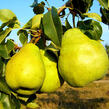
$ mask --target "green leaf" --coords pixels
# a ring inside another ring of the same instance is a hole
[[[7,26],[13,29],[17,29],[20,28],[20,23],[17,19],[16,17],[12,17],[14,18],[12,19],[7,22]]]
[[[1,58],[0,59],[0,76],[4,76],[5,68],[5,64]]]
[[[18,34],[19,35],[19,39],[22,45],[26,44],[28,41],[28,34],[26,30],[20,30]]]
[[[101,22],[102,20],[99,14],[95,13],[85,13],[83,14],[85,17],[89,17]]]
[[[9,59],[10,58],[8,54],[8,50],[6,45],[0,45],[0,57],[3,57],[5,59]]]
[[[13,50],[15,45],[13,41],[10,39],[8,39],[6,43],[7,49],[8,49],[8,53],[9,53]]]
[[[0,101],[2,105],[3,109],[10,109],[8,105],[8,100],[7,99],[8,95],[3,93],[0,93]]]
[[[72,28],[72,27],[68,21],[68,19],[66,17],[65,24],[66,29],[68,29]]]
[[[90,20],[83,21],[79,21],[77,25],[78,28],[82,30],[81,31],[85,34],[90,38],[96,40],[100,40],[100,39],[102,35],[102,28],[99,22],[95,21],[90,19]]]
[[[0,43],[7,37],[10,32],[11,32],[12,28],[6,28],[5,30],[0,32]]]
[[[45,43],[43,39],[44,38],[40,38],[38,42],[36,44],[40,49],[44,49],[45,47],[44,43]]]
[[[74,8],[75,9],[82,13],[85,13],[89,11],[91,6],[92,6],[93,2],[93,0],[72,0],[72,4]]]
[[[108,58],[109,56],[109,45],[106,44],[105,46],[107,54],[108,54]]]
[[[40,107],[37,103],[31,102],[27,104],[27,108],[36,109],[34,108],[39,108]]]
[[[52,9],[44,15],[43,20],[44,34],[54,42],[57,46],[61,46],[61,41],[63,32],[61,22],[57,13],[57,12],[56,8],[52,7]]]
[[[32,26],[32,18],[21,28],[24,29],[30,29]]]
[[[8,86],[4,78],[5,77],[0,77],[0,91],[6,94],[9,94],[10,96],[11,92],[11,91]]]
[[[43,16],[43,14],[37,14],[39,15],[35,15],[32,19],[32,27],[30,28],[35,29],[36,29],[40,28],[41,20],[41,19]]]
[[[102,18],[102,22],[108,25],[109,25],[109,10],[107,10],[104,8],[100,8],[100,11],[102,15],[101,18]]]
[[[108,10],[109,8],[109,0],[108,1]]]
[[[0,57],[0,74],[1,74],[3,67],[3,63]]]
[[[27,108],[29,108],[34,109],[32,108],[36,109],[40,107],[39,106],[36,101],[36,94],[32,94],[29,98],[27,102],[26,103]]]
[[[8,22],[9,20],[14,19],[12,18],[17,16],[10,10],[8,9],[0,9],[0,19],[4,24],[4,22]]]
[[[5,26],[6,25],[9,27],[16,28],[20,28],[20,24],[16,16],[11,10],[7,9],[0,9],[0,19],[4,24],[5,22]]]
[[[5,74],[5,63],[1,57],[0,59],[0,76],[4,76]]]
[[[45,48],[45,50],[54,54],[58,61],[58,53],[60,48],[59,48],[52,42],[51,41],[50,45]]]
[[[109,9],[108,4],[108,0],[98,0],[101,6],[108,10]]]
[[[1,100],[0,100],[3,105],[4,108],[2,109],[20,109],[20,103],[18,99],[15,99],[17,98],[13,95],[7,95],[3,93],[1,93]]]
[[[20,109],[20,102],[14,95],[10,95],[12,96],[9,96],[9,100],[11,109]]]

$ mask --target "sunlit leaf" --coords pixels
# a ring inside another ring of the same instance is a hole
[[[27,107],[33,109],[41,107],[37,104],[37,103],[31,102],[27,104]]]
[[[98,0],[101,6],[108,10],[109,9],[108,4],[108,0]]]
[[[0,9],[0,20],[8,26],[14,28],[20,28],[20,24],[16,16],[11,10],[7,9]]]
[[[30,29],[32,26],[32,18],[21,28],[24,29]]]
[[[83,14],[85,17],[89,17],[101,22],[102,20],[99,14],[95,13],[85,13]]]
[[[8,22],[9,20],[14,19],[12,18],[17,16],[10,10],[8,9],[0,9],[0,19],[4,24],[4,22]]]
[[[40,27],[41,21],[42,16],[43,18],[43,14],[37,14],[39,15],[35,15],[32,19],[32,27],[30,28],[35,29],[36,29]]]

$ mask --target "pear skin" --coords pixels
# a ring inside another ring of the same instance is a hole
[[[46,75],[42,86],[40,90],[40,92],[44,92],[48,93],[56,91],[60,86],[61,88],[62,83],[63,85],[63,80],[61,76],[60,76],[58,72],[56,59],[48,53],[46,52],[48,51],[40,50],[44,63],[45,67]]]
[[[6,74],[5,78],[7,83],[11,89],[20,94],[27,95],[33,94],[34,93],[38,90],[39,90],[43,83],[45,76],[45,70],[43,61],[40,54],[39,48],[35,45],[31,43],[29,43],[27,44],[18,51],[20,52],[18,52],[14,55],[12,57],[8,62],[6,66]]]
[[[4,109],[2,102],[0,100],[0,109]]]
[[[80,86],[84,86],[91,82],[95,80],[101,79],[107,72],[109,67],[109,63],[108,56],[104,47],[100,42],[100,41],[93,40],[89,38],[78,29],[77,28],[73,28],[66,31],[62,39],[62,43],[60,53],[58,64],[59,71],[64,80],[69,84],[69,85],[78,87]]]

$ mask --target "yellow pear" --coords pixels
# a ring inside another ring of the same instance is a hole
[[[45,77],[45,73],[44,64],[40,54],[39,48],[35,45],[31,43],[26,44],[24,47],[23,46],[20,50],[20,51],[13,56],[12,57],[8,62],[6,66],[6,74],[5,78],[7,83],[12,90],[20,94],[25,95],[30,95],[34,93],[38,90],[39,90],[42,85],[43,82]]]
[[[45,67],[46,75],[45,74],[45,79],[42,86],[40,90],[42,92],[47,92],[48,93],[56,91],[61,85],[62,85],[63,81],[61,77],[58,72],[57,68],[57,64],[56,59],[52,56],[46,51],[42,50],[40,50],[44,63]]]
[[[58,64],[59,71],[61,75],[65,81],[72,86],[84,86],[89,83],[95,80],[101,79],[107,72],[108,70],[109,65],[108,56],[103,45],[99,42],[101,41],[93,40],[89,38],[78,29],[77,28],[73,28],[66,31],[62,39],[62,43],[60,53]]]

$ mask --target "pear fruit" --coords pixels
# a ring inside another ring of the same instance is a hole
[[[56,91],[62,84],[63,83],[63,79],[62,78],[59,74],[57,68],[57,62],[55,58],[56,57],[54,57],[48,53],[48,52],[44,50],[40,50],[42,58],[43,58],[43,60],[45,67],[45,72],[46,72],[44,81],[42,86],[40,90],[40,92],[43,92],[48,93]]]
[[[12,56],[10,60],[8,62],[6,66],[6,71],[5,78],[7,83],[11,89],[19,94],[26,95],[30,95],[34,93],[38,90],[39,90],[43,83],[45,76],[45,70],[43,61],[41,57],[39,48],[35,45],[31,43],[27,43],[29,44],[24,45],[16,54]]]
[[[62,39],[61,50],[60,49],[60,54],[58,62],[58,66],[59,70],[60,73],[63,78],[69,85],[79,87],[84,86],[91,82],[95,80],[101,79],[107,72],[109,65],[108,55],[107,54],[104,47],[103,46],[98,40],[93,40],[89,38],[84,34],[77,28],[73,28],[66,31]]]
[[[4,109],[2,102],[0,100],[0,109]]]

